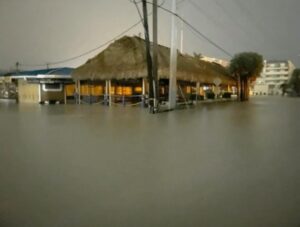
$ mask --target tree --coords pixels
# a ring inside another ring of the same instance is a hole
[[[238,97],[240,101],[245,101],[249,99],[249,91],[250,81],[252,81],[256,79],[260,74],[263,68],[263,58],[260,54],[253,52],[244,52],[235,55],[230,62],[229,70],[238,81]]]
[[[296,96],[300,96],[300,69],[298,68],[294,70],[292,74],[291,78],[289,82],[289,87],[292,88],[293,91]]]

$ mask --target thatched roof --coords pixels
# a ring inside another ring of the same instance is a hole
[[[75,79],[79,79],[83,80],[90,79],[94,80],[96,79],[100,80],[113,79],[130,79],[143,78],[147,77],[147,72],[145,42],[144,40],[138,37],[131,37],[125,36],[111,44],[103,51],[93,58],[88,60],[87,62],[74,70],[71,76]],[[223,67],[218,65],[203,61],[191,56],[178,53],[177,64],[177,80],[198,81],[202,83],[212,83],[217,78],[221,79],[223,84],[235,84],[235,80],[231,77]],[[170,49],[166,47],[159,45],[158,50],[158,72],[159,78],[169,78],[169,69]]]

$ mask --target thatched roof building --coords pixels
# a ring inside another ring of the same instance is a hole
[[[103,51],[93,58],[88,60],[87,62],[73,71],[72,76],[74,79],[85,80],[93,80],[128,79],[147,78],[147,67],[145,41],[138,37],[131,37],[125,36],[111,44]],[[227,84],[234,85],[236,82],[227,72],[222,66],[215,64],[199,60],[199,59],[191,56],[178,53],[177,64],[177,80],[193,81],[203,83],[213,83],[216,78],[219,78],[222,82],[222,84]],[[158,50],[158,74],[160,79],[169,79],[169,69],[170,49],[166,47],[159,45]]]

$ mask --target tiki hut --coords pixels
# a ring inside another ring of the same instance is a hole
[[[146,56],[145,41],[138,37],[131,37],[125,36],[110,45],[103,51],[93,58],[88,60],[87,62],[73,71],[72,76],[76,81],[137,81],[147,77],[147,65]],[[191,85],[198,82],[202,85],[205,84],[209,84],[213,85],[215,80],[218,79],[223,86],[233,86],[237,83],[227,72],[222,66],[216,64],[203,61],[195,57],[178,53],[177,60],[177,80],[187,83]],[[170,72],[170,66],[169,62],[170,56],[170,49],[167,47],[159,45],[158,48],[158,76],[160,81],[168,80]]]

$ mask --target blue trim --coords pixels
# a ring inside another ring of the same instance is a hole
[[[64,68],[53,68],[37,70],[26,71],[14,72],[6,73],[0,76],[29,76],[46,75],[54,75],[67,76],[71,75],[71,74],[74,69],[75,68],[62,67]]]

